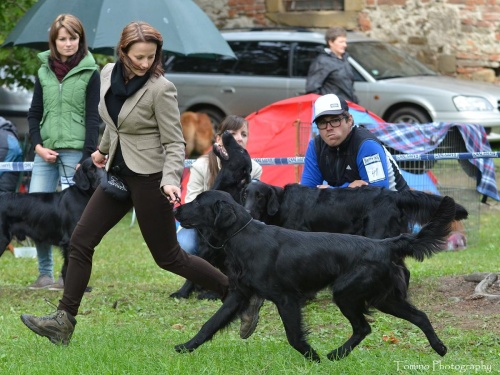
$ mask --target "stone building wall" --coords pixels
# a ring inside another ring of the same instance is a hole
[[[367,0],[365,9],[359,14],[359,28],[368,36],[389,41],[397,46],[405,49],[422,61],[445,73],[452,73],[469,79],[499,82],[500,66],[500,0],[444,0],[438,1],[426,0]]]
[[[456,76],[461,78],[500,83],[500,0],[345,0],[345,7],[358,7],[357,20],[353,24],[352,19],[343,27],[351,28],[368,36],[389,42],[405,50],[442,73]],[[276,25],[275,19],[283,24],[314,28],[323,27],[317,22],[322,15],[337,21],[342,19],[342,12],[318,12],[300,17],[294,14],[295,18],[276,17],[284,14],[279,0],[194,0],[209,16],[219,28],[229,28],[272,25]]]

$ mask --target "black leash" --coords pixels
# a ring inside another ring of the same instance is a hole
[[[71,186],[74,185],[73,179],[71,179],[71,184],[69,183],[69,179],[67,175],[65,167],[69,167],[69,168],[77,170],[76,169],[76,168],[69,165],[64,164],[61,159],[59,155],[58,154],[56,161],[62,166],[64,175],[63,177],[65,177],[67,185]]]
[[[253,220],[253,218],[251,218],[246,224],[234,233],[224,241],[222,245],[218,247],[211,244],[210,243],[196,227],[196,229],[199,234],[212,249],[217,249],[215,250],[223,249],[228,241],[235,236],[249,225]]]

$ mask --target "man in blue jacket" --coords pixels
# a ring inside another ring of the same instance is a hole
[[[346,101],[333,94],[327,94],[318,98],[314,105],[314,121],[320,134],[309,142],[305,157],[305,162],[301,180],[301,184],[312,187],[324,188],[329,187],[341,188],[348,187],[358,187],[364,185],[372,185],[399,191],[409,189],[409,187],[401,174],[395,161],[390,154],[372,133],[364,127],[356,126],[348,107]]]

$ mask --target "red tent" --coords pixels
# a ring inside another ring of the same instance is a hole
[[[280,158],[300,156],[304,156],[309,141],[313,132],[311,122],[313,115],[313,105],[319,94],[309,94],[279,101],[269,105],[245,117],[249,122],[249,140],[247,148],[252,158]],[[283,166],[263,166],[262,182],[280,186],[293,182],[299,182],[302,169],[300,165],[285,165]],[[352,102],[347,102],[356,124],[378,122],[384,122],[381,118]]]

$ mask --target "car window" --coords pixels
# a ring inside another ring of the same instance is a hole
[[[183,56],[172,56],[167,57],[165,68],[165,72],[186,73],[202,73],[225,74],[229,74],[232,72],[233,68],[236,63],[235,59],[228,57],[206,58]]]
[[[366,82],[366,80],[358,71],[355,67],[351,65],[353,73],[353,81],[356,82]]]
[[[230,45],[238,60],[234,67],[233,74],[240,75],[280,76],[288,76],[288,64],[290,49],[290,43],[285,42],[265,41],[253,41],[249,42],[229,42]]]
[[[292,77],[307,77],[309,67],[311,63],[316,57],[325,47],[325,45],[316,43],[300,42],[295,45],[293,57],[292,68]]]
[[[363,68],[377,80],[401,77],[406,77],[426,75],[436,75],[436,73],[418,61],[410,55],[386,43],[368,41],[370,42],[357,42],[348,44],[347,51]]]
[[[290,49],[290,43],[286,42],[262,41],[234,41],[229,43],[238,60],[227,57],[220,57],[213,59],[193,57],[177,56],[169,56],[165,65],[166,72],[185,73],[205,73],[228,74],[250,76],[288,76],[288,64]]]

